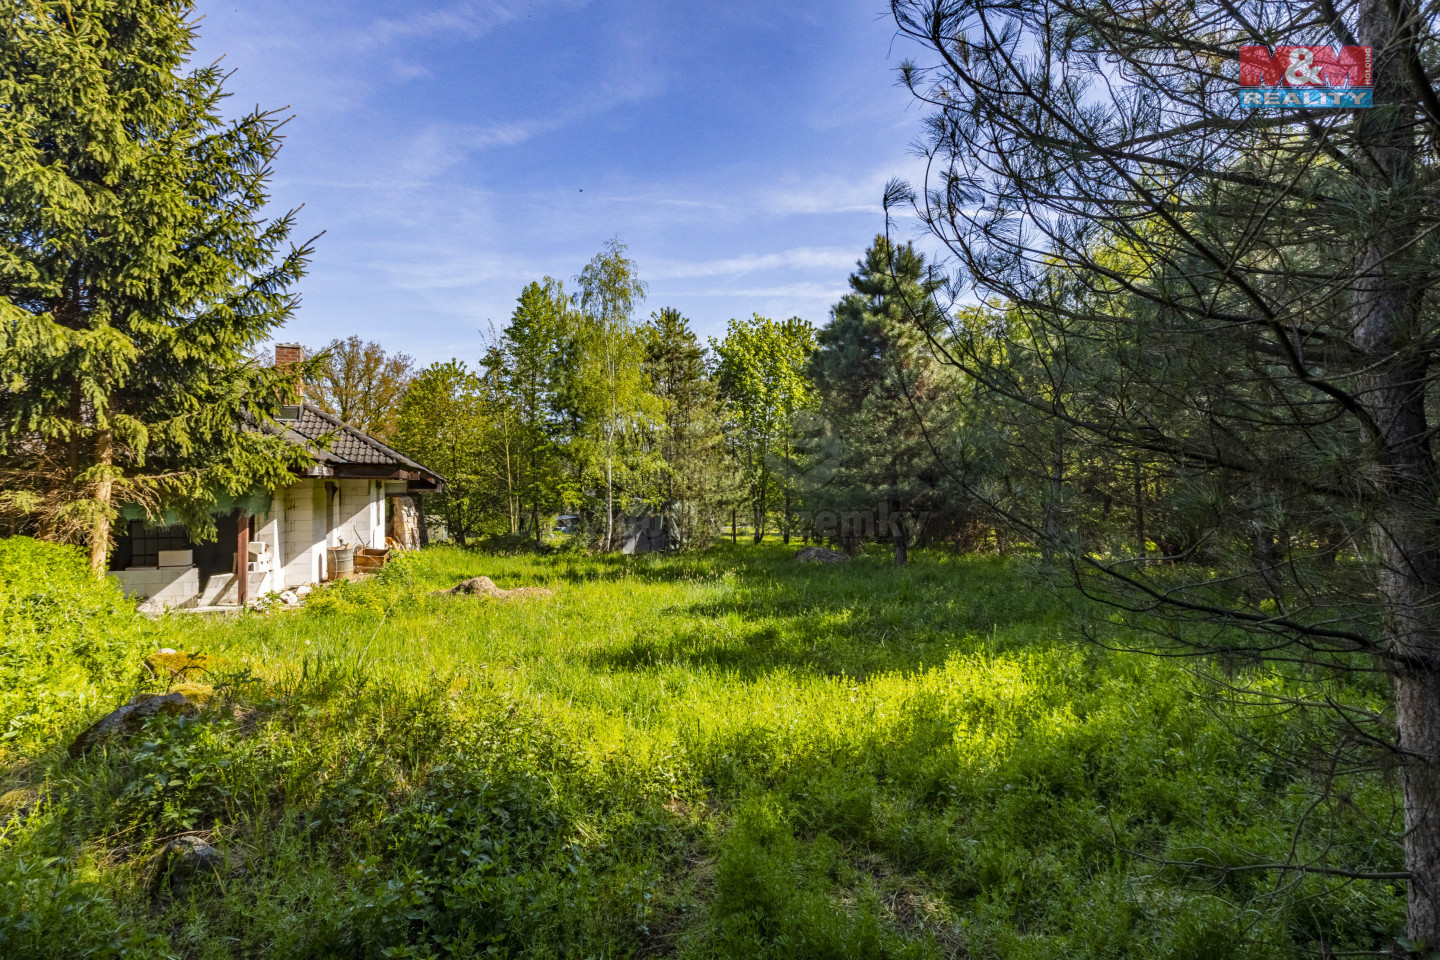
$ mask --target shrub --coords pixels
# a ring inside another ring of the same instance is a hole
[[[96,579],[78,548],[17,537],[0,540],[0,740],[5,752],[27,753],[43,747],[85,720],[99,706],[109,706],[126,695],[138,683],[141,659],[153,641],[150,623],[138,615],[111,578]]]

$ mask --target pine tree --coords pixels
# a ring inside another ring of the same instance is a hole
[[[502,333],[500,346],[504,369],[494,375],[502,375],[515,404],[517,423],[517,453],[520,473],[519,498],[528,508],[533,537],[540,542],[541,516],[560,504],[563,488],[555,433],[558,426],[560,371],[557,367],[566,333],[574,326],[573,307],[560,282],[548,277],[542,282],[532,282],[523,289],[509,324]]]
[[[195,33],[190,0],[39,0],[0,24],[0,296],[0,462],[5,510],[27,513],[45,537],[88,542],[93,569],[104,570],[118,501],[178,512],[195,537],[214,535],[209,510],[219,495],[283,483],[297,451],[268,431],[237,429],[245,419],[264,421],[283,398],[285,374],[263,369],[248,359],[253,348],[288,318],[296,302],[289,288],[301,276],[308,251],[288,244],[295,216],[262,218],[271,163],[280,146],[281,117],[258,109],[230,123],[220,117],[223,75],[217,64],[188,69]]]
[[[906,197],[953,256],[965,294],[1007,304],[1006,325],[983,331],[951,330],[947,359],[1003,402],[1028,409],[1080,448],[1065,455],[1132,461],[1134,477],[1159,470],[1205,526],[1178,554],[1097,550],[1044,518],[1009,510],[1009,519],[1050,548],[1091,595],[1113,600],[1112,617],[1135,627],[1134,643],[1171,655],[1216,659],[1225,696],[1309,719],[1292,730],[1327,731],[1294,751],[1295,771],[1330,770],[1295,836],[1247,867],[1269,876],[1373,881],[1387,898],[1396,878],[1408,880],[1407,951],[1431,951],[1440,941],[1440,462],[1435,446],[1440,330],[1434,292],[1440,249],[1440,76],[1434,57],[1440,19],[1434,4],[1371,0],[1292,4],[1255,0],[1066,0],[893,0],[892,13],[925,60],[902,67],[904,81],[927,106],[924,189],[892,188],[888,203]],[[1237,47],[1327,46],[1372,80],[1373,107],[1247,109],[1237,88]],[[1335,847],[1322,825],[1349,816],[1343,800],[1368,777],[1397,769],[1405,819],[1391,846]],[[1379,710],[1349,682],[1367,676],[1388,678],[1391,702]],[[1334,562],[1337,533],[1354,545],[1342,566]],[[1284,693],[1268,686],[1266,671],[1295,679]],[[1344,949],[1389,951],[1382,937]]]
[[[716,388],[709,374],[706,352],[685,317],[671,307],[653,314],[649,323],[642,330],[645,346],[645,369],[649,376],[650,388],[662,404],[657,423],[659,453],[662,463],[659,491],[660,508],[677,548],[706,545],[717,530],[717,511],[726,491],[722,469],[723,441]]]

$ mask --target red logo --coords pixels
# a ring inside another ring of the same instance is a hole
[[[1240,68],[1239,87],[1290,87],[1372,87],[1373,48],[1358,46],[1335,48],[1324,46],[1277,46],[1272,56],[1265,46],[1240,46],[1239,51]]]

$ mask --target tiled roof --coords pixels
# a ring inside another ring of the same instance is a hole
[[[300,405],[300,419],[284,422],[287,437],[310,448],[320,462],[326,464],[340,463],[374,465],[389,465],[399,468],[420,471],[438,480],[444,480],[438,474],[414,461],[378,440],[307,402]]]

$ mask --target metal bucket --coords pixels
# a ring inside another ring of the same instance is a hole
[[[354,547],[348,546],[327,548],[329,580],[349,580],[354,578]]]

